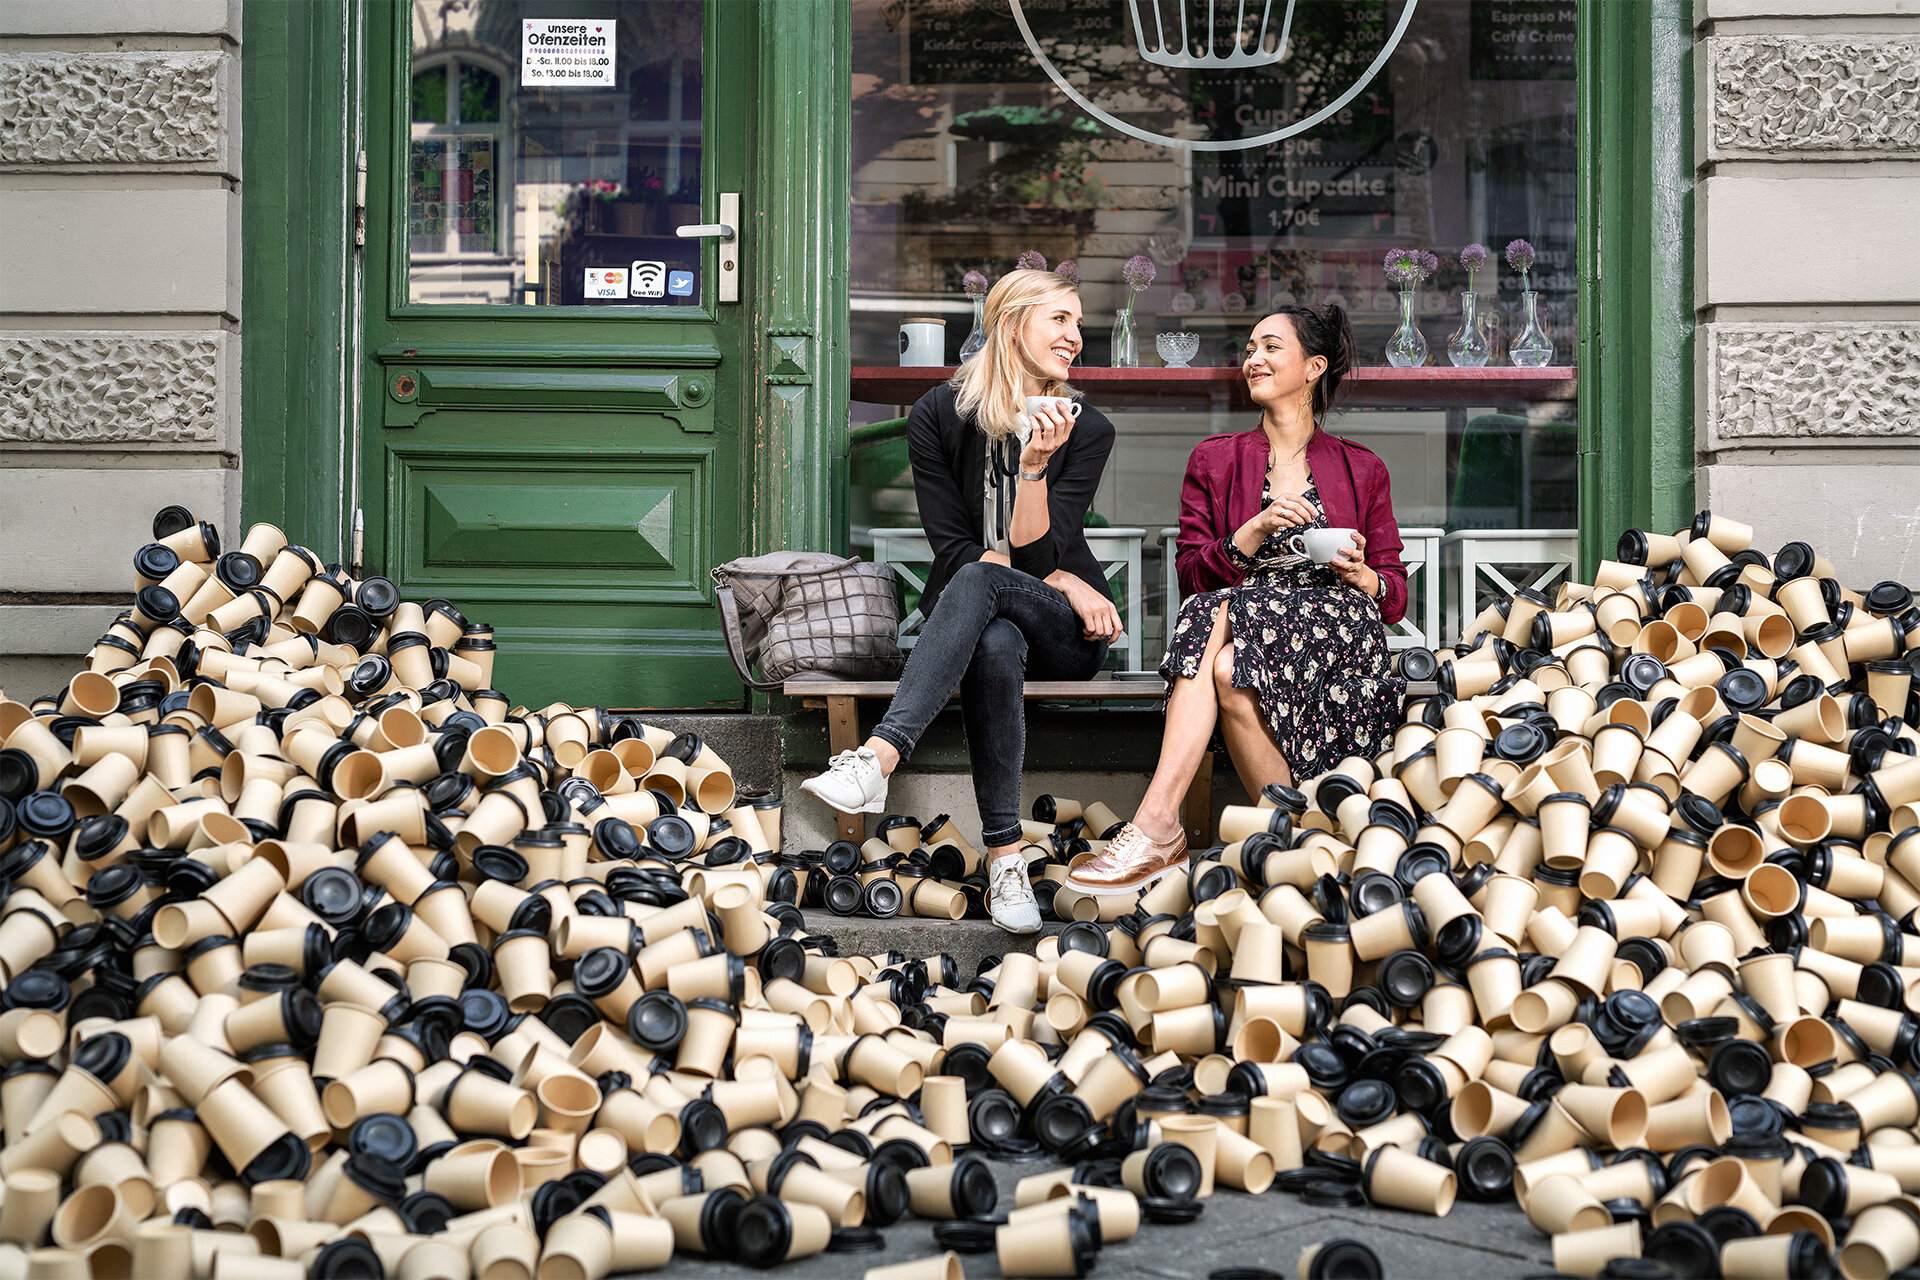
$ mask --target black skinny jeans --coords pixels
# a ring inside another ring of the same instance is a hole
[[[892,702],[873,732],[907,757],[933,719],[958,688],[985,846],[1017,844],[1021,834],[1019,810],[1025,741],[1023,679],[1082,680],[1096,674],[1107,656],[1108,642],[1084,639],[1081,621],[1064,594],[1029,574],[998,564],[978,560],[959,569],[945,587],[910,654]]]

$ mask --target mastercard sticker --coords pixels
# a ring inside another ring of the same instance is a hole
[[[625,299],[628,295],[629,268],[587,268],[585,272],[584,296],[588,299]]]

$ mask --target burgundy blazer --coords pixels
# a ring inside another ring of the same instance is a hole
[[[1183,596],[1237,585],[1243,575],[1226,552],[1226,540],[1258,512],[1270,454],[1265,433],[1257,426],[1250,430],[1208,437],[1191,454],[1183,483],[1176,556],[1178,577]],[[1405,617],[1408,594],[1405,569],[1401,562],[1402,543],[1393,510],[1387,466],[1375,453],[1351,441],[1318,431],[1307,448],[1309,467],[1330,527],[1357,528],[1366,539],[1366,561],[1387,583],[1380,605],[1382,620],[1391,624]]]

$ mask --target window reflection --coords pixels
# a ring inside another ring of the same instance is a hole
[[[672,281],[673,272],[699,273],[699,242],[676,238],[675,227],[701,221],[701,0],[416,0],[412,8],[410,126],[406,172],[410,300],[416,303],[627,306],[698,305],[698,290]],[[523,28],[527,19],[604,21],[613,27],[614,84],[523,85]]]
[[[1193,365],[1235,369],[1251,321],[1278,305],[1339,303],[1351,313],[1363,376],[1382,371],[1402,300],[1383,272],[1387,250],[1429,249],[1440,265],[1412,299],[1411,316],[1429,350],[1412,383],[1355,378],[1332,429],[1360,440],[1389,462],[1401,524],[1438,530],[1569,529],[1575,524],[1574,363],[1576,166],[1574,29],[1580,0],[1283,0],[1242,5],[1205,0],[1017,0],[947,0],[854,0],[851,298],[854,365],[896,366],[900,321],[930,315],[946,319],[946,359],[955,361],[974,314],[959,282],[970,269],[998,278],[1024,250],[1076,263],[1087,320],[1083,365],[1108,365],[1115,314],[1127,301],[1118,270],[1135,253],[1152,258],[1158,277],[1133,307],[1140,366],[1157,366],[1156,333],[1195,334]],[[1255,424],[1231,373],[1157,396],[1109,383],[1082,382],[1121,434],[1094,512],[1110,524],[1143,529],[1150,569],[1160,529],[1173,524],[1186,453],[1205,435]],[[1525,238],[1537,254],[1529,280],[1559,374],[1470,383],[1448,358],[1468,282],[1458,254],[1471,242],[1490,250],[1475,282],[1477,324],[1492,353],[1484,373],[1513,375],[1507,347],[1527,321],[1518,276],[1501,257],[1508,241]],[[878,433],[856,450],[855,529],[917,524],[909,482]],[[900,402],[855,404],[856,425],[892,419]],[[1241,146],[1319,115],[1324,119],[1287,137]]]

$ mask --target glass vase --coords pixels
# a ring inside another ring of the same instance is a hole
[[[959,363],[964,365],[977,355],[985,346],[983,327],[984,298],[973,298],[973,322],[972,327],[959,352]]]
[[[1554,349],[1552,340],[1546,331],[1539,317],[1537,292],[1530,290],[1522,293],[1525,321],[1523,329],[1513,339],[1508,348],[1510,363],[1517,367],[1541,367],[1551,363]]]
[[[1389,365],[1395,367],[1416,367],[1426,364],[1429,350],[1428,345],[1416,321],[1416,290],[1400,290],[1398,295],[1399,325],[1387,343],[1385,355]]]
[[[1491,347],[1477,311],[1477,295],[1470,290],[1461,294],[1462,318],[1460,327],[1450,336],[1447,351],[1450,362],[1457,367],[1483,367],[1491,356]]]
[[[1138,344],[1131,307],[1116,312],[1116,317],[1111,338],[1111,351],[1110,368],[1131,368],[1139,366]]]

